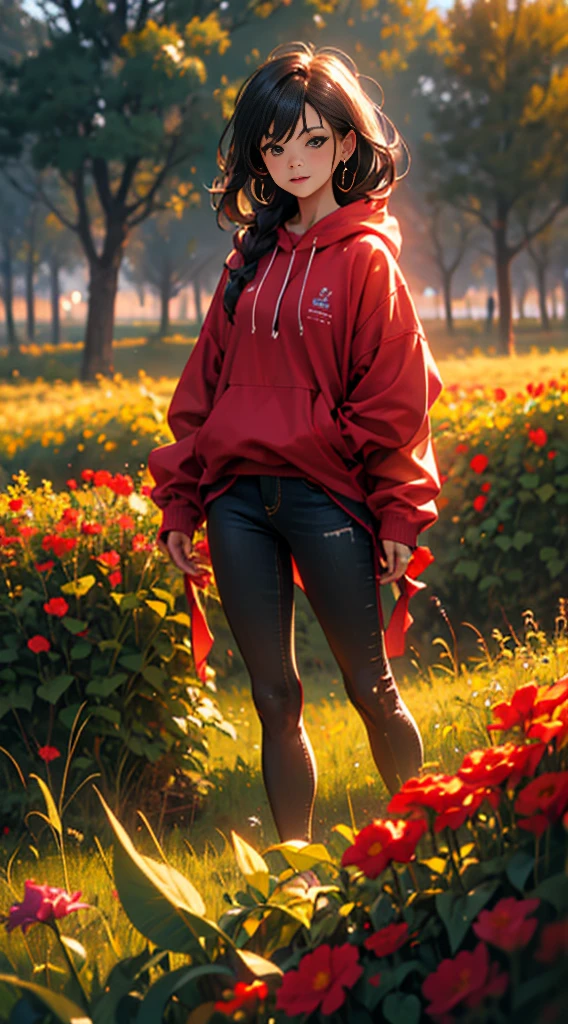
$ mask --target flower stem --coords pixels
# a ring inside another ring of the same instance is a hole
[[[395,890],[397,894],[401,911],[403,910],[405,901],[403,895],[399,877],[396,872],[392,863],[390,865],[390,869],[392,876]]]
[[[52,930],[57,938],[71,974],[75,982],[79,994],[81,1006],[85,1011],[90,1012],[89,1000],[81,982],[78,972],[74,963],[65,944],[62,940],[56,921],[54,920],[48,925]]]

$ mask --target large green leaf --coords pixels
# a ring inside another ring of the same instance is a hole
[[[236,979],[233,972],[229,967],[219,964],[209,964],[196,967],[181,967],[162,976],[150,989],[140,1006],[136,1017],[135,1024],[155,1024],[162,1019],[167,1006],[172,996],[191,982],[201,977],[214,974],[227,976],[233,983]],[[228,983],[227,987],[231,987]]]
[[[208,937],[219,938],[232,947],[232,942],[215,923],[205,918],[205,906],[199,893],[188,879],[170,865],[141,854],[136,850],[127,833],[106,803],[98,790],[94,787],[106,813],[117,840],[114,853],[114,873],[117,890],[125,911],[133,925],[145,936],[162,949],[195,955],[201,960],[209,959],[199,939]]]
[[[231,836],[238,866],[248,883],[257,889],[267,898],[269,893],[269,868],[261,855],[235,832],[231,830]]]
[[[472,922],[494,893],[501,883],[497,880],[483,882],[476,888],[467,893],[460,893],[450,890],[436,895],[436,908],[447,930],[452,956],[458,951]]]
[[[382,1005],[382,1011],[385,1019],[393,1024],[419,1024],[421,1016],[421,1003],[416,995],[397,992],[388,994]]]
[[[86,1015],[82,1009],[66,997],[34,983],[23,980],[15,976],[0,974],[0,981],[23,989],[32,992],[57,1018],[63,1024],[93,1024],[91,1017]]]
[[[36,691],[36,695],[50,703],[55,705],[60,698],[69,688],[73,682],[75,677],[70,674],[62,674],[51,679],[46,683],[39,686]]]
[[[265,853],[277,850],[281,852],[289,864],[298,872],[312,868],[315,864],[322,863],[336,864],[323,844],[313,843],[297,839],[272,845],[266,849]]]

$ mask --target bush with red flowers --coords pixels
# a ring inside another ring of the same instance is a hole
[[[86,469],[68,490],[55,494],[47,480],[37,491],[30,490],[24,473],[0,497],[0,746],[8,748],[25,773],[38,770],[43,762],[55,777],[63,772],[64,758],[56,759],[67,747],[71,726],[81,704],[88,719],[81,737],[81,754],[73,763],[77,776],[100,772],[102,790],[118,799],[118,806],[142,805],[150,815],[169,812],[190,799],[196,807],[208,788],[206,727],[217,727],[234,735],[233,727],[223,719],[215,698],[214,671],[203,681],[196,678],[188,635],[189,619],[182,578],[154,543],[156,509],[127,475]],[[5,797],[4,810],[13,829],[18,827],[29,798],[16,774],[6,770],[13,789]],[[175,781],[166,791],[165,784],[172,776]],[[101,813],[91,797],[91,810]]]

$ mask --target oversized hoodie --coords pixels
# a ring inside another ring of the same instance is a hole
[[[173,394],[167,420],[176,442],[152,450],[147,463],[155,482],[150,496],[163,513],[159,538],[174,528],[190,536],[205,522],[208,503],[229,488],[240,474],[302,475],[321,486],[338,505],[342,496],[366,503],[373,516],[374,530],[359,520],[372,536],[377,580],[379,572],[380,540],[401,541],[414,550],[406,574],[394,584],[400,594],[385,634],[388,656],[404,653],[404,634],[413,620],[408,611],[408,599],[426,584],[415,579],[432,558],[428,548],[417,548],[417,533],[436,522],[440,481],[431,435],[429,412],[443,385],[398,261],[401,239],[397,218],[387,212],[388,193],[380,198],[358,200],[323,217],[301,236],[279,226],[275,248],[260,259],[254,279],[240,293],[231,325],[222,303],[229,268],[242,265],[242,256],[234,247],[228,255],[199,336]],[[199,677],[205,679],[206,661],[213,639],[197,587],[189,575],[185,576],[185,590],[191,610],[193,655]],[[294,580],[304,590],[298,567],[292,557]]]

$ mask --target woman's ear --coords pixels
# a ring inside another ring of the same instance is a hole
[[[341,155],[340,159],[347,162],[356,149],[357,141],[357,137],[355,132],[352,128],[341,141]]]

